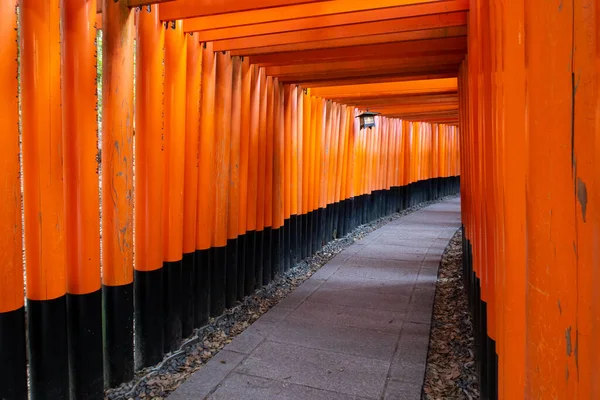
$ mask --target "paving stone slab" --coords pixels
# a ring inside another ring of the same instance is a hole
[[[339,280],[347,279],[351,281],[364,280],[378,280],[386,282],[392,281],[405,282],[410,285],[414,284],[414,273],[420,273],[421,268],[417,263],[405,262],[406,267],[392,267],[381,265],[375,260],[370,260],[366,263],[364,259],[363,262],[358,261],[351,265],[347,265],[340,268],[331,277]]]
[[[318,302],[328,304],[333,304],[383,310],[397,311],[401,312],[407,310],[409,300],[409,296],[400,294],[379,293],[373,292],[359,292],[354,290],[344,289],[330,289],[321,287],[308,298],[314,302]]]
[[[306,320],[288,319],[277,326],[269,336],[268,340],[283,343],[287,343],[310,348],[328,350],[341,353],[377,359],[391,362],[394,350],[397,343],[397,334],[352,327],[346,327],[342,329],[332,324],[325,324],[319,321],[306,322]]]
[[[373,257],[367,257],[362,255],[359,253],[354,256],[348,259],[341,268],[345,268],[347,266],[354,266],[369,267],[371,266],[380,268],[407,269],[415,268],[419,269],[423,261],[413,261],[401,260],[385,259]]]
[[[169,396],[169,400],[180,400],[203,399],[232,371],[241,363],[245,355],[225,350],[221,350],[203,367],[193,375]]]
[[[253,376],[240,374],[233,372],[209,398],[211,400],[230,400],[234,399],[257,400],[275,399],[284,400],[368,400],[368,398],[357,396],[343,394],[291,383],[286,381],[279,381]]]
[[[309,279],[304,282],[291,293],[287,297],[280,301],[279,305],[286,308],[295,308],[299,306],[304,301],[322,284],[323,280],[313,279]]]
[[[394,380],[390,380],[387,385],[386,390],[384,396],[384,400],[420,400],[422,391],[422,385],[412,384],[408,384],[404,382]]]
[[[345,394],[375,398],[380,398],[383,393],[386,376],[390,363],[385,361],[345,354],[273,342],[266,340],[237,368],[238,372],[246,374],[304,385]]]
[[[398,312],[386,310],[379,310],[331,304],[316,303],[309,300],[303,303],[288,319],[292,319],[307,322],[320,323],[333,325],[339,327],[355,327],[385,332],[399,333],[402,328],[406,314],[405,312]]]
[[[410,296],[414,287],[418,274],[416,271],[405,276],[403,280],[388,280],[390,281],[371,279],[361,279],[360,277],[350,276],[335,275],[322,284],[321,288],[325,289],[352,290],[362,292],[370,292],[388,294],[398,294]]]

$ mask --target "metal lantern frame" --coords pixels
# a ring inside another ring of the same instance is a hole
[[[376,123],[375,122],[375,116],[380,114],[376,112],[369,112],[368,110],[355,117],[360,119],[360,129],[366,128],[370,128],[375,127]]]

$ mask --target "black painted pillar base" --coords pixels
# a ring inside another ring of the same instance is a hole
[[[334,240],[340,237],[339,222],[339,210],[340,202],[338,201],[339,202],[334,202],[332,205],[332,224],[331,228],[332,236],[332,240]]]
[[[290,225],[290,218],[284,219],[283,232],[283,245],[284,267],[283,269],[285,273],[290,269],[291,263],[291,244],[290,239],[291,241],[290,230],[291,232]]]
[[[298,255],[298,215],[291,215],[289,220],[290,232],[290,268],[294,268],[299,260]]]
[[[356,198],[352,197],[346,200],[345,216],[346,222],[345,224],[346,228],[345,234],[347,234],[354,230],[354,216],[355,214],[354,209],[355,199]]]
[[[256,231],[249,231],[246,233],[245,250],[244,256],[245,260],[244,288],[245,296],[247,296],[254,293],[255,281],[255,263],[256,241]]]
[[[305,253],[305,259],[312,256],[312,241],[313,243],[312,236],[312,211],[308,211],[304,216],[304,225],[305,233],[304,231]]]
[[[487,303],[481,300],[479,301],[480,311],[479,324],[477,328],[478,335],[477,351],[480,361],[479,365],[480,371],[480,385],[481,397],[484,399],[489,399],[489,387],[487,365],[488,364],[486,347],[487,337],[486,329],[487,325]]]
[[[307,242],[306,237],[307,239],[306,226],[306,214],[299,214],[298,217],[298,259],[303,260],[307,258],[307,245],[306,247]]]
[[[273,279],[277,276],[283,273],[284,262],[283,258],[282,239],[282,234],[283,228],[280,227],[272,230],[271,235],[271,249],[272,265],[271,278]]]
[[[486,334],[486,353],[487,363],[486,367],[487,373],[486,373],[488,380],[488,398],[491,400],[498,400],[498,358],[496,352],[496,342],[488,336]]]
[[[325,208],[319,208],[318,213],[319,211],[318,220],[318,250],[322,249],[323,247],[326,243],[326,229],[327,209]]]
[[[237,277],[237,300],[242,301],[245,296],[245,280],[246,268],[245,264],[246,258],[246,245],[247,239],[246,234],[244,234],[237,237]]]
[[[67,351],[67,321],[66,296],[64,295],[56,299],[39,301],[27,299],[27,309],[28,331],[30,354],[36,355],[30,361],[31,396],[32,400],[46,399],[50,400],[57,399],[69,399],[69,375]]]
[[[134,375],[133,340],[133,283],[127,285],[117,286],[103,286],[102,292],[104,315],[104,368],[105,386],[110,388],[115,387],[124,382],[132,380]],[[39,327],[32,326],[30,316],[30,330],[39,330]],[[31,347],[32,354],[42,354],[35,351]]]
[[[326,209],[326,215],[325,236],[325,244],[326,244],[332,241],[333,237],[333,228],[334,208],[334,204],[327,204]]]
[[[272,273],[272,258],[272,227],[265,227],[264,231],[263,242],[263,267],[262,284],[267,285],[271,282],[273,274]]]
[[[226,307],[231,308],[235,306],[238,294],[238,264],[238,254],[239,250],[238,245],[238,237],[233,239],[228,239],[226,249]]]
[[[196,328],[206,325],[209,319],[210,313],[210,294],[211,290],[210,271],[210,250],[208,249],[195,250],[195,270],[194,289],[195,293],[194,316],[194,324]]]
[[[254,281],[256,290],[262,288],[263,277],[264,273],[263,257],[264,245],[264,230],[260,229],[262,230],[256,231],[255,242],[256,240],[255,249],[255,279]]]
[[[182,337],[187,338],[193,333],[194,325],[194,271],[195,255],[193,252],[183,254],[182,261],[182,283],[181,290],[182,306],[181,310],[182,320]]]
[[[225,310],[226,296],[225,284],[226,278],[226,267],[227,246],[222,246],[220,247],[211,247],[210,252],[210,266],[211,286],[210,309],[210,317],[216,317],[222,314]]]
[[[319,233],[318,235],[319,227],[319,209],[317,208],[311,212],[311,220],[310,224],[311,228],[311,256],[317,253],[318,249],[319,241]]]
[[[94,399],[103,400],[104,394],[102,331],[102,292],[100,288],[94,292],[86,294],[67,294],[66,298],[67,304],[67,316],[69,359],[70,391],[72,399]]]
[[[346,206],[347,200],[343,199],[345,200],[341,200],[338,204],[337,219],[337,226],[336,231],[337,235],[336,238],[340,238],[346,235],[345,227],[346,223]]]
[[[182,341],[182,324],[181,320],[182,304],[181,290],[182,286],[182,261],[176,261],[172,262],[163,262],[164,314],[164,333],[164,352],[168,353],[178,349]]]
[[[22,307],[16,310],[8,312],[0,313],[0,399],[4,399],[27,400],[28,396],[27,379],[26,342],[25,337],[26,333],[25,326],[25,309]]]
[[[135,368],[139,370],[156,364],[162,360],[164,354],[163,350],[164,346],[164,327],[165,325],[164,314],[163,281],[163,267],[153,271],[134,271],[134,290],[135,334]]]

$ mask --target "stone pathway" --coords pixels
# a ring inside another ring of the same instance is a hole
[[[458,198],[447,202],[435,204],[393,221],[344,250],[236,338],[174,392],[168,400],[212,399],[296,399],[300,400],[375,399],[420,399],[426,363],[433,303],[439,262],[446,245],[460,225],[460,202]]]

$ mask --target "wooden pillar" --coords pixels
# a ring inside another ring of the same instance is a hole
[[[41,3],[29,0],[20,3],[21,22],[21,38],[22,132],[24,191],[25,240],[27,244],[25,251],[27,270],[27,309],[29,353],[33,355],[30,361],[31,398],[36,399],[67,398],[69,393],[67,346],[66,293],[66,252],[62,140],[60,62],[60,14],[59,1],[55,0]]]
[[[135,300],[135,358],[136,370],[156,364],[162,359],[164,343],[164,313],[163,260],[164,234],[162,221],[164,190],[163,96],[164,82],[164,28],[159,18],[158,6],[150,9],[145,8],[136,13],[137,36],[136,47],[136,150],[135,197],[136,201],[135,218],[136,225],[134,286]]]
[[[62,0],[60,5],[62,25],[61,48],[61,84],[64,182],[65,204],[65,228],[67,253],[66,266],[70,391],[72,396],[79,398],[100,399],[104,397],[102,333],[102,302],[100,268],[100,227],[98,213],[100,204],[98,178],[97,95],[96,78],[96,1]]]
[[[215,191],[215,175],[214,151],[215,145],[214,130],[216,59],[211,43],[203,43],[202,47],[201,110],[199,146],[199,170],[198,193],[197,226],[196,232],[195,277],[196,292],[195,305],[195,326],[200,327],[208,322],[210,311],[211,281],[209,256],[214,228],[214,196],[210,195]]]
[[[0,259],[0,398],[27,399],[28,395],[26,363],[25,317],[23,280],[21,198],[20,193],[21,189],[19,155],[19,113],[18,106],[17,17],[16,10],[17,0],[0,2],[0,53],[6,55],[0,59],[0,79],[3,83],[3,88],[0,92],[0,129],[3,133],[0,137],[0,158],[4,165],[0,170],[0,203],[4,205],[0,210],[0,240],[3,244],[3,250]]]

